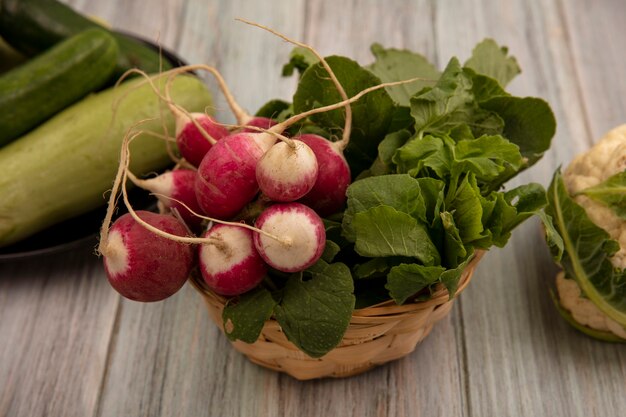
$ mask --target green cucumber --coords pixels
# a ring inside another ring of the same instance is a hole
[[[25,61],[26,57],[24,56],[9,45],[0,37],[0,74],[4,73],[19,65]]]
[[[19,51],[30,56],[40,53],[55,44],[71,36],[90,28],[97,28],[108,30],[92,20],[78,13],[68,6],[56,0],[0,0],[0,35],[12,46]],[[160,58],[157,51],[139,41],[113,31],[109,31],[117,41],[120,49],[116,69],[116,77],[131,68],[139,68],[149,73],[157,73],[160,69]],[[162,70],[172,69],[172,63],[164,58],[162,62]]]
[[[105,84],[112,74],[115,66],[118,49],[116,42],[109,34],[99,29],[89,29],[62,42],[42,54],[20,66],[0,76],[0,147],[35,127],[63,109]]]
[[[118,165],[122,140],[128,129],[138,121],[150,118],[157,118],[140,126],[143,130],[162,133],[162,126],[159,116],[163,114],[169,132],[175,132],[174,119],[164,104],[159,102],[151,88],[143,80],[137,78],[124,83],[116,89],[112,88],[91,96],[68,108],[25,136],[0,149],[0,247],[8,246],[50,226],[100,207],[106,203],[104,194],[111,189]],[[133,141],[130,155],[131,169],[137,176],[165,168],[171,163],[163,140],[144,134]],[[178,76],[171,85],[172,100],[191,112],[203,112],[206,107],[211,105],[211,97],[207,89],[198,78],[190,76]],[[117,101],[119,105],[114,115],[113,106]]]

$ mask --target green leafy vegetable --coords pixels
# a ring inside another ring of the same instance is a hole
[[[291,104],[285,101],[278,99],[273,99],[264,104],[256,113],[254,116],[271,118],[277,120],[279,115],[286,111],[290,109]]]
[[[283,66],[282,73],[283,76],[289,76],[293,75],[295,69],[301,75],[311,66],[319,62],[319,60],[316,55],[307,48],[299,47],[295,47],[290,54],[290,59],[288,63]]]
[[[485,39],[474,48],[471,58],[466,62],[464,66],[472,69],[481,74],[491,77],[499,82],[501,86],[506,86],[513,78],[521,72],[521,70],[515,58],[508,56],[508,48],[498,46],[494,40],[490,39]]]
[[[582,291],[603,313],[623,326],[626,326],[626,274],[624,270],[618,270],[613,267],[609,259],[619,248],[618,243],[610,238],[607,232],[595,225],[589,218],[583,208],[574,202],[567,192],[559,169],[555,174],[548,192],[548,205],[545,210],[547,215],[552,219],[555,230],[561,238],[563,246],[563,252],[558,247],[558,241],[552,241],[551,249],[555,258],[564,268],[568,277],[575,279]],[[547,229],[552,226],[546,225]]]
[[[390,82],[415,78],[422,78],[424,79],[408,84],[386,88],[395,102],[402,106],[408,107],[410,104],[410,98],[425,87],[431,86],[436,82],[440,75],[439,71],[423,56],[407,50],[401,50],[392,48],[388,49],[383,48],[380,44],[375,43],[371,47],[371,51],[377,60],[367,68],[378,76],[382,82]]]
[[[326,58],[349,98],[374,85],[420,77],[419,81],[371,92],[350,106],[353,114],[352,133],[345,155],[355,179],[347,191],[346,211],[324,220],[327,243],[321,260],[303,273],[288,275],[270,271],[276,290],[257,289],[228,304],[223,313],[228,337],[249,342],[256,340],[266,318],[274,315],[288,339],[311,357],[321,357],[341,342],[355,306],[360,308],[391,299],[398,303],[429,298],[434,290],[444,286],[453,298],[458,289],[459,282],[476,251],[506,244],[514,228],[548,204],[544,188],[537,184],[527,184],[505,191],[502,184],[536,162],[548,148],[557,126],[548,104],[539,98],[511,96],[504,88],[520,71],[516,60],[489,38],[475,47],[470,58],[463,66],[453,57],[441,73],[420,54],[373,44],[374,62],[364,67],[345,57],[333,56]],[[608,236],[589,226],[572,200],[552,185],[551,208],[541,213],[554,254],[577,279],[589,297],[602,298],[616,318],[626,318],[624,271],[614,271],[606,258],[617,249]],[[282,120],[294,114],[342,101],[326,70],[309,50],[295,47],[283,69],[283,75],[301,74],[292,104],[276,99],[265,104],[256,115]],[[303,119],[288,130],[291,136],[310,131],[335,141],[344,134],[345,108]],[[624,177],[616,177],[583,192],[623,214],[624,210]],[[572,256],[574,248],[589,257]],[[572,230],[582,224],[586,228],[582,233]]]
[[[241,340],[247,343],[254,343],[258,338],[266,320],[271,317],[276,303],[271,294],[267,289],[261,287],[244,294],[233,300],[229,300],[224,309],[222,314],[224,329],[227,336],[230,340]]]
[[[549,147],[556,130],[556,121],[554,115],[547,102],[538,98],[529,97],[523,98],[506,96],[504,97],[494,97],[480,104],[482,108],[496,112],[504,121],[503,136],[518,146],[523,157],[527,158],[529,166],[533,164],[540,159]]]
[[[401,212],[406,213],[420,219],[426,220],[426,209],[421,194],[420,183],[407,175],[386,175],[377,177],[372,177],[354,182],[347,190],[348,206],[344,214],[342,227],[344,235],[348,240],[354,242],[355,236],[353,218],[355,214],[382,205],[389,206]]]
[[[353,225],[356,233],[355,248],[356,252],[362,256],[373,257],[398,256],[415,257],[425,264],[431,265],[440,263],[438,251],[430,239],[425,226],[412,217],[389,206],[379,206],[358,213],[354,216]]]
[[[458,288],[459,281],[463,274],[466,268],[469,263],[473,258],[473,251],[467,254],[468,255],[464,262],[460,263],[456,268],[452,269],[448,269],[442,273],[440,279],[441,283],[445,286],[449,293],[449,298],[452,299],[455,295]]]
[[[311,279],[303,280],[302,274],[295,274],[290,277],[284,289],[282,300],[274,309],[276,318],[288,339],[304,352],[312,357],[321,357],[334,348],[341,340],[350,320],[355,303],[353,282],[350,271],[346,265],[341,263],[327,264],[321,260],[310,269]]]
[[[600,184],[583,190],[579,193],[585,195],[605,205],[610,208],[619,216],[623,219],[626,219],[626,170],[612,176]]]
[[[386,135],[393,116],[394,104],[388,93],[382,89],[370,93],[352,105],[353,127],[350,142],[345,152],[345,156],[355,177],[362,171],[368,168],[377,157],[379,143]],[[293,99],[295,112],[300,113],[315,108],[336,103],[342,100],[341,96],[322,65],[318,63],[308,68],[302,76]],[[380,79],[354,61],[344,57],[332,56],[326,59],[345,91],[348,97],[352,97],[366,88],[380,84]],[[340,137],[344,127],[345,119],[345,109],[339,109],[333,111],[320,114],[310,117],[314,122],[335,136]]]
[[[440,266],[426,266],[415,264],[402,264],[392,268],[388,276],[388,282],[386,286],[389,290],[391,297],[395,300],[397,304],[402,304],[410,297],[432,284],[438,281],[445,269]]]

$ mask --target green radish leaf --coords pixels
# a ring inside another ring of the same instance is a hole
[[[449,298],[452,299],[455,295],[458,288],[458,284],[463,273],[469,263],[473,257],[473,250],[467,253],[467,255],[464,261],[457,266],[456,268],[452,269],[448,269],[442,273],[440,278],[440,282],[445,286],[449,293]]]
[[[343,217],[343,235],[354,243],[356,236],[353,223],[353,218],[356,213],[365,211],[376,206],[386,205],[421,220],[426,221],[426,210],[421,194],[420,183],[406,174],[395,174],[366,178],[352,183],[347,190],[348,205]]]
[[[610,238],[609,234],[591,221],[583,208],[576,203],[568,194],[564,184],[560,170],[557,170],[548,191],[548,205],[545,210],[546,214],[552,218],[555,228],[562,240],[564,249],[560,261],[568,276],[576,280],[584,295],[588,298],[606,315],[623,326],[626,326],[626,272],[613,267],[609,259],[619,248],[619,244]],[[551,249],[554,255],[558,255],[557,248],[554,244]]]
[[[507,96],[508,97],[494,97],[480,104],[481,108],[496,112],[504,121],[504,128],[502,135],[510,141],[519,146],[521,154],[528,160],[526,167],[531,166],[541,158],[550,145],[556,130],[556,121],[550,106],[542,99],[530,97],[523,98]]]
[[[494,97],[503,96],[511,96],[502,87],[497,80],[486,75],[477,73],[471,68],[464,67],[464,72],[472,79],[472,92],[476,101],[480,103]]]
[[[409,106],[396,106],[393,112],[392,120],[387,132],[394,132],[405,129],[411,130],[415,122],[411,114]]]
[[[439,214],[442,209],[444,202],[444,193],[445,183],[440,180],[432,178],[417,178],[416,180],[420,188],[420,195],[424,202],[427,224],[431,225],[431,233],[435,228],[433,224],[439,218]]]
[[[288,339],[309,356],[316,358],[323,356],[339,344],[349,324],[355,304],[354,287],[349,268],[343,263],[328,264],[319,260],[306,274],[311,274],[311,279],[303,280],[302,274],[293,274],[287,281],[280,304],[275,307],[275,316]]]
[[[419,222],[414,218],[389,206],[382,205],[357,213],[354,217],[353,226],[356,233],[355,250],[360,256],[373,257],[403,256],[416,258],[424,264],[431,265],[440,263],[438,250],[431,241],[426,228],[424,224]]]
[[[456,268],[462,260],[466,258],[467,254],[467,251],[460,236],[459,231],[455,224],[454,219],[452,214],[448,212],[441,212],[440,214],[444,230],[443,264],[448,268]]]
[[[483,210],[481,202],[481,196],[473,174],[468,174],[463,178],[455,191],[447,197],[448,204],[446,204],[446,208],[452,213],[456,227],[459,229],[459,235],[463,243],[468,243],[482,238],[484,229],[482,221]]]
[[[485,39],[475,47],[470,58],[466,62],[464,66],[472,69],[478,73],[491,77],[499,82],[501,86],[506,86],[513,78],[521,72],[521,70],[515,58],[508,55],[508,48],[499,46],[493,39]]]
[[[406,130],[401,130],[389,134],[385,136],[385,138],[381,142],[378,147],[379,157],[383,164],[388,165],[388,166],[393,164],[392,159],[396,151],[404,145],[408,141],[411,136],[410,132]]]
[[[297,70],[300,76],[311,66],[319,62],[319,60],[316,55],[307,48],[299,47],[295,47],[290,54],[290,59],[288,63],[283,66],[282,71],[282,76],[286,76],[285,77],[293,75],[295,69]]]
[[[402,264],[392,268],[387,277],[387,283],[386,287],[389,291],[390,295],[397,304],[401,305],[409,298],[425,288],[438,281],[445,269],[440,266],[426,266],[415,264]]]
[[[285,101],[278,99],[273,99],[264,104],[256,113],[255,116],[260,117],[265,117],[277,120],[282,113],[290,108],[291,104]]]
[[[483,136],[473,140],[462,140],[457,142],[455,148],[455,154],[454,173],[451,175],[459,174],[463,172],[473,172],[479,182],[488,183],[490,184],[502,176],[507,177],[513,176],[520,169],[523,164],[523,160],[518,146],[505,139],[501,136]]]
[[[321,257],[321,259],[328,263],[330,263],[340,251],[341,249],[339,245],[331,240],[326,240],[325,248],[323,253]]]
[[[371,50],[376,59],[374,63],[367,67],[372,72],[380,78],[383,83],[406,80],[414,78],[424,78],[415,82],[398,86],[387,87],[387,90],[392,99],[401,106],[410,106],[410,98],[425,87],[434,85],[439,78],[440,74],[438,70],[422,55],[406,50],[402,50],[391,48],[387,49],[382,47],[382,45],[376,43],[371,46]]]
[[[350,142],[345,151],[345,156],[351,169],[353,178],[357,177],[362,171],[370,167],[377,157],[378,145],[388,132],[395,108],[393,101],[385,90],[381,89],[369,93],[351,105],[352,113],[352,132]],[[302,76],[293,99],[295,112],[299,113],[342,101],[340,94],[322,65],[318,63],[308,68]],[[354,61],[344,57],[332,56],[326,59],[349,98],[367,88],[381,84],[380,79]],[[311,120],[321,127],[337,137],[341,137],[345,122],[345,108],[335,110],[311,116]]]
[[[415,137],[411,139],[396,152],[392,160],[397,166],[398,172],[403,173],[407,173],[412,176],[430,177],[435,176],[442,179],[446,177],[451,170],[453,155],[451,140],[429,135],[423,138]]]
[[[355,279],[362,279],[375,277],[379,277],[389,269],[390,265],[389,258],[377,257],[379,258],[373,258],[362,264],[357,265],[353,270],[353,275]]]
[[[435,87],[423,89],[419,94],[412,97],[410,101],[411,113],[415,120],[415,128],[417,132],[432,133],[447,133],[458,124],[468,122],[472,117],[472,110],[473,96],[471,90],[472,86],[471,81],[463,72],[457,59],[452,58]]]
[[[271,294],[266,288],[257,288],[238,297],[229,300],[224,309],[222,315],[224,330],[226,335],[231,341],[240,340],[249,343],[254,343],[258,338],[266,321],[271,317],[276,303]]]
[[[610,208],[619,216],[623,219],[626,219],[626,170],[612,176],[600,184],[583,190],[578,194],[583,194],[604,205]]]

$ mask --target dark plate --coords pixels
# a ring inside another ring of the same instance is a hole
[[[106,212],[106,207],[104,206],[90,212],[55,225],[13,245],[0,249],[0,262],[21,260],[68,251],[90,245],[95,248],[98,233]],[[155,199],[143,190],[132,190],[129,195],[132,204],[135,209],[149,210],[155,208]],[[161,49],[162,55],[170,61],[173,65],[178,66],[187,65],[184,61],[175,54],[165,49]],[[154,43],[131,34],[124,34],[134,38],[158,51],[159,47]],[[123,208],[123,204],[119,205],[118,216],[126,212]]]

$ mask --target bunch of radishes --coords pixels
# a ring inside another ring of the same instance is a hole
[[[365,90],[349,99],[324,59],[313,50],[329,73],[344,101],[296,115],[280,123],[266,118],[250,117],[237,105],[220,74],[210,66],[190,66],[164,73],[171,79],[180,72],[203,69],[214,75],[239,123],[233,131],[204,113],[189,113],[172,102],[167,93],[160,97],[167,102],[176,119],[176,143],[181,159],[174,170],[147,180],[138,179],[128,169],[130,132],[123,146],[120,167],[109,205],[109,212],[103,226],[99,248],[110,283],[122,296],[139,301],[157,301],[171,296],[181,288],[197,265],[206,283],[214,292],[228,296],[241,294],[257,286],[265,277],[269,267],[290,273],[304,270],[314,264],[323,253],[326,240],[324,224],[321,217],[340,211],[345,204],[347,188],[351,180],[349,167],[342,153],[349,139],[351,118],[350,104],[369,92],[392,84],[382,84]],[[334,142],[313,134],[296,135],[290,138],[282,135],[287,128],[310,115],[344,107],[346,112],[346,125],[342,141]],[[161,214],[133,210],[127,198],[125,183],[129,179],[138,186],[154,193],[160,201]],[[251,224],[235,220],[255,200],[264,208]],[[120,188],[129,211],[108,227]]]

